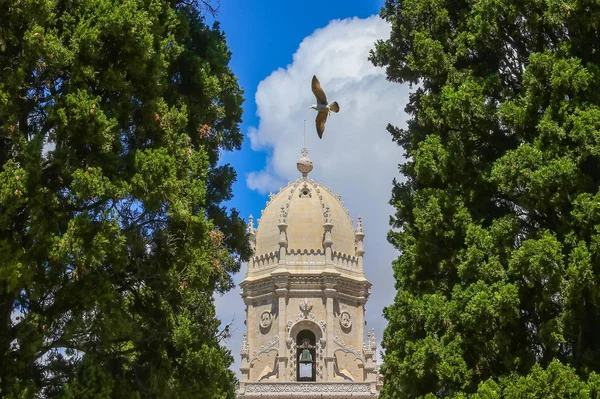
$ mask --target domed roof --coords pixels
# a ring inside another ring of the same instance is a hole
[[[294,182],[290,183],[276,194],[270,194],[270,199],[259,220],[255,243],[255,254],[259,255],[279,251],[280,231],[278,226],[282,220],[287,224],[287,250],[322,250],[325,230],[326,216],[333,226],[331,233],[333,243],[332,247],[334,251],[355,256],[355,240],[353,224],[348,212],[345,208],[340,196],[332,194],[329,189],[306,176],[312,169],[312,163],[303,152],[304,157],[299,160],[297,166],[303,176]]]

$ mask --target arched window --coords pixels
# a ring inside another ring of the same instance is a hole
[[[296,339],[297,355],[296,359],[297,361],[297,381],[316,381],[316,366],[315,335],[310,331],[304,330],[299,332]]]

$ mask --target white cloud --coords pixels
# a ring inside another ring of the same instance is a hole
[[[365,269],[367,277],[373,284],[372,293],[367,304],[367,328],[374,328],[379,342],[386,323],[381,311],[394,300],[394,282],[391,263],[399,254],[386,240],[389,218],[394,209],[387,204],[391,195],[392,179],[399,176],[397,166],[402,160],[402,149],[394,143],[385,128],[388,123],[403,126],[407,117],[403,109],[408,101],[408,86],[387,82],[383,69],[374,67],[367,57],[376,40],[389,38],[390,26],[376,15],[365,19],[356,18],[332,21],[303,40],[293,58],[293,63],[284,69],[278,69],[260,83],[255,97],[260,120],[258,128],[249,130],[252,149],[266,151],[270,153],[266,168],[246,175],[247,186],[262,193],[279,190],[282,181],[292,181],[300,177],[295,165],[303,144],[303,120],[306,120],[306,143],[315,167],[310,177],[325,184],[335,193],[339,193],[354,219],[361,214],[366,234],[365,243]],[[237,289],[217,300],[222,320],[230,320],[235,313],[234,335],[228,344],[236,360],[235,368],[237,373],[245,315],[244,306]],[[314,121],[316,112],[307,108],[316,101],[310,89],[312,74],[316,74],[330,101],[339,101],[341,112],[330,115],[322,141],[317,137]],[[244,269],[237,277],[238,281],[243,278]]]
[[[259,192],[264,194],[270,191],[275,187],[285,185],[283,179],[279,179],[273,174],[269,172],[265,171],[261,171],[257,172],[252,172],[247,175],[246,180],[247,187],[251,189]]]

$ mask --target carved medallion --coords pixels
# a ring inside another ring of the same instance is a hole
[[[347,311],[343,311],[340,315],[339,319],[340,325],[342,329],[347,330],[351,328],[352,324],[351,316]]]
[[[269,329],[272,323],[272,314],[268,311],[263,311],[260,317],[260,327],[263,329]]]

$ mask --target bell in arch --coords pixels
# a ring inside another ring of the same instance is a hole
[[[300,355],[299,360],[299,380],[313,380],[313,358],[310,349],[303,349]]]
[[[297,381],[316,381],[316,357],[314,341],[315,343],[315,337],[313,333],[304,329],[297,335],[298,347],[297,363],[298,368]]]
[[[307,363],[312,363],[313,361],[312,356],[309,349],[304,349],[301,354],[299,361],[299,362],[304,364]]]

